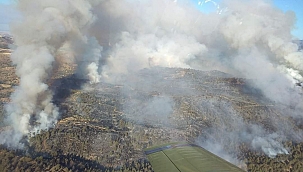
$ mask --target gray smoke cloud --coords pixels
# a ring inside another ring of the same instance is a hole
[[[302,119],[303,102],[302,97],[302,88],[296,87],[294,83],[303,82],[303,52],[298,50],[298,46],[292,42],[293,37],[291,33],[296,20],[293,12],[284,12],[274,7],[269,1],[261,0],[226,0],[217,5],[218,11],[210,14],[206,14],[196,9],[190,1],[162,0],[109,0],[100,2],[81,0],[52,1],[24,0],[19,2],[19,8],[23,17],[22,22],[13,26],[12,31],[18,47],[12,56],[13,63],[17,66],[17,73],[20,78],[20,85],[12,96],[12,102],[7,106],[8,122],[13,128],[14,136],[23,136],[35,131],[51,127],[56,121],[58,117],[58,108],[52,104],[52,94],[46,83],[50,76],[54,67],[61,60],[56,58],[56,54],[63,49],[69,52],[72,60],[78,64],[77,73],[81,76],[88,77],[93,84],[101,81],[119,84],[126,84],[124,76],[138,71],[144,68],[157,67],[170,67],[189,68],[201,70],[218,70],[240,77],[250,79],[252,86],[261,90],[264,95],[274,103],[282,104],[281,112],[286,112],[281,116]],[[279,129],[281,120],[275,120],[275,116],[270,118],[273,125],[275,125],[278,132],[271,133],[256,124],[248,124],[243,121],[236,111],[227,105],[222,105],[226,111],[216,111],[212,112],[222,118],[222,125],[211,128],[205,136],[209,141],[207,145],[216,145],[221,149],[221,143],[228,141],[236,145],[242,142],[248,142],[254,149],[258,149],[270,156],[274,156],[280,153],[287,153],[281,142],[287,139],[303,141],[302,132],[295,132],[291,125],[285,122],[283,129]],[[141,121],[150,116],[163,115],[164,123],[168,123],[174,104],[172,99],[165,97],[148,98],[143,108],[147,115],[139,118]],[[125,106],[137,106],[143,103],[134,101]],[[9,138],[5,136],[4,143],[10,143]],[[155,106],[161,107],[159,111],[155,110]],[[231,126],[232,131],[225,130]],[[289,112],[289,108],[294,110]]]
[[[99,61],[102,57],[101,53],[103,48],[101,47],[96,39],[96,38],[93,37],[89,39],[84,52],[83,55],[82,60],[86,60],[80,63],[82,67],[78,67],[78,73],[81,74],[87,74],[91,84],[95,84],[100,82],[100,77],[101,77],[98,72],[99,66],[98,68],[99,62]],[[86,71],[80,71],[84,69],[86,69]]]
[[[85,47],[85,45],[91,46],[94,53],[98,47],[90,44],[98,43],[86,35],[89,28],[96,19],[91,11],[92,5],[96,5],[97,1],[75,0],[71,1],[51,0],[40,1],[36,0],[21,0],[16,3],[21,14],[22,18],[18,23],[14,23],[11,27],[11,33],[13,34],[17,47],[11,57],[14,65],[16,65],[16,73],[20,78],[20,85],[15,88],[15,92],[11,96],[11,102],[5,107],[7,116],[6,122],[13,128],[10,132],[13,136],[8,138],[6,133],[1,133],[1,144],[5,144],[13,148],[22,148],[22,144],[19,143],[23,136],[29,135],[33,133],[37,133],[41,130],[45,130],[53,126],[57,121],[59,114],[58,108],[52,102],[52,93],[49,89],[47,83],[52,75],[54,68],[61,60],[56,57],[59,50],[66,44],[70,45],[69,51],[74,52],[75,56],[73,57],[75,61],[80,62],[83,58],[83,52],[88,53],[89,49],[84,50],[78,47]],[[96,80],[92,71],[97,67],[92,64],[88,67],[88,74],[95,82]]]
[[[217,70],[229,73],[237,77],[246,78],[250,80],[249,84],[258,89],[269,99],[274,103],[282,104],[281,112],[286,116],[302,119],[302,110],[303,106],[302,95],[302,88],[295,86],[295,83],[302,82],[303,65],[303,52],[298,50],[298,45],[292,42],[294,38],[291,33],[296,20],[295,14],[290,11],[286,13],[274,7],[270,1],[260,0],[250,0],[246,1],[236,0],[226,0],[217,5],[218,11],[208,14],[198,11],[190,1],[157,0],[149,1],[136,0],[128,1],[121,1],[109,0],[97,6],[95,12],[99,19],[89,31],[98,39],[100,44],[104,46],[107,52],[106,60],[102,65],[102,70],[101,74],[103,81],[122,84],[126,82],[120,77],[143,69],[157,66],[164,67],[172,67],[189,68],[201,70]],[[287,133],[296,133],[286,138],[297,141],[302,140],[302,133],[294,131],[292,127],[278,127],[280,121],[270,117],[273,124],[276,124],[277,133],[270,132],[256,124],[247,124],[242,120],[240,115],[234,120],[236,112],[231,108],[227,108],[233,113],[219,112],[213,112],[226,120],[217,128],[211,128],[207,138],[211,138],[208,145],[220,145],[228,140],[238,145],[242,142],[249,143],[252,148],[262,151],[272,157],[280,153],[288,153],[280,142],[285,141]],[[226,130],[230,125],[233,131]],[[289,108],[295,111],[289,113]],[[291,124],[285,124],[285,126],[291,126]],[[280,138],[274,136],[278,134]]]
[[[283,12],[276,8],[272,4],[262,0],[252,1],[226,0],[220,5],[223,10],[218,13],[205,14],[195,9],[189,1],[174,1],[170,0],[160,1],[145,1],[135,0],[133,1],[108,1],[101,4],[101,12],[97,13],[99,19],[91,31],[102,42],[109,45],[109,54],[105,64],[102,68],[103,79],[112,82],[120,75],[133,72],[143,68],[155,66],[190,68],[202,70],[218,70],[227,72],[239,77],[249,78],[253,80],[252,84],[261,90],[271,100],[291,106],[295,105],[293,100],[299,98],[297,93],[302,91],[293,85],[303,81],[302,73],[303,55],[296,44],[292,42],[293,37],[291,31],[295,22],[295,15],[291,12]],[[303,108],[302,102],[298,102],[294,107]],[[103,21],[108,21],[105,28]],[[101,35],[97,30],[102,30]]]
[[[172,116],[174,104],[172,99],[170,97],[164,96],[158,96],[160,97],[155,97],[147,98],[142,100],[142,97],[141,97],[137,99],[133,96],[132,101],[126,103],[123,108],[124,109],[124,113],[126,113],[127,118],[136,122],[136,123],[143,124],[147,124],[157,126],[169,126],[171,121],[170,119]]]
[[[295,22],[295,15],[291,12],[284,13],[263,0],[255,1],[239,1],[235,0],[224,1],[223,5],[227,10],[223,13],[204,14],[195,9],[188,1],[140,1],[108,1],[103,5],[104,11],[107,15],[100,14],[101,17],[110,16],[109,30],[106,34],[111,36],[107,39],[111,45],[111,52],[108,59],[108,64],[104,66],[103,75],[108,76],[118,73],[125,73],[151,66],[180,67],[202,69],[220,69],[229,72],[239,73],[243,71],[239,67],[238,61],[246,60],[249,65],[257,57],[252,55],[260,54],[266,58],[260,57],[261,63],[272,64],[277,74],[290,80],[302,80],[302,52],[298,52],[298,46],[292,42],[292,36],[290,32]],[[250,74],[255,66],[252,66],[244,72]],[[240,59],[250,54],[252,59]],[[98,30],[99,25],[95,25],[94,29]],[[103,30],[107,30],[102,26]]]

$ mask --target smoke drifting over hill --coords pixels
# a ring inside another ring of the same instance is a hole
[[[76,1],[47,1],[23,0],[18,2],[19,9],[23,17],[22,22],[13,24],[11,32],[14,36],[15,42],[18,47],[11,57],[13,64],[17,67],[16,72],[20,79],[20,84],[11,96],[11,102],[6,106],[7,118],[7,122],[14,128],[11,134],[15,136],[13,139],[4,136],[1,141],[12,147],[22,147],[19,142],[23,136],[41,130],[47,129],[55,124],[59,115],[58,108],[52,102],[52,93],[48,88],[47,83],[51,76],[55,65],[59,65],[60,60],[56,59],[56,55],[60,49],[64,44],[68,44],[71,52],[75,53],[75,62],[81,59],[84,52],[94,58],[96,57],[87,49],[84,51],[82,47],[91,42],[87,36],[87,31],[95,19],[94,15],[90,11],[92,6],[91,2],[82,0]],[[94,66],[90,66],[89,68],[90,72]],[[89,48],[95,48],[92,44]]]
[[[291,32],[296,19],[294,13],[290,12],[285,13],[276,8],[272,4],[262,0],[254,1],[227,0],[222,3],[220,13],[204,14],[197,10],[187,1],[162,1],[158,0],[152,1],[106,1],[100,5],[101,10],[96,11],[98,18],[91,31],[104,46],[109,48],[109,55],[102,67],[102,74],[103,80],[116,83],[122,74],[128,74],[143,68],[155,66],[169,67],[192,68],[200,70],[219,70],[244,78],[251,79],[251,85],[261,90],[266,97],[273,101],[294,109],[290,112],[284,109],[282,113],[301,119],[303,106],[302,95],[302,89],[293,84],[303,82],[303,52],[298,50],[297,44],[293,43]],[[235,132],[228,132],[224,128],[218,129],[211,129],[210,136],[215,133],[219,133],[216,139],[210,144],[235,139],[234,143],[245,142],[250,142],[255,149],[261,149],[270,156],[274,156],[278,153],[287,153],[276,137],[272,138],[278,133],[267,133],[265,129],[256,125],[246,125],[241,119],[235,120],[231,113],[225,113],[224,119],[232,124]],[[290,132],[298,135],[290,138],[297,141],[302,139],[302,131],[294,132],[292,128],[282,129],[277,128],[279,137],[283,138]],[[109,25],[104,25],[103,21],[107,21]],[[98,31],[102,30],[102,35]]]
[[[294,82],[298,81],[302,82],[302,77],[299,72],[303,69],[302,52],[298,52],[298,46],[292,42],[291,30],[294,26],[295,18],[294,14],[290,12],[284,13],[271,5],[262,1],[224,1],[225,12],[220,14],[214,13],[208,14],[204,14],[194,8],[186,1],[177,2],[177,1],[108,1],[102,4],[101,17],[93,27],[93,31],[102,29],[106,30],[102,24],[102,16],[110,17],[109,27],[106,34],[110,35],[109,42],[112,46],[110,56],[107,60],[109,62],[103,68],[103,77],[109,76],[109,80],[116,73],[124,73],[150,66],[180,67],[204,70],[216,69],[230,73],[237,74],[241,73],[240,77],[250,78],[255,80],[256,87],[262,88],[267,96],[278,102],[285,101],[278,95],[263,89],[267,87],[275,90],[273,85],[278,85],[282,87],[280,91],[287,89],[293,85],[288,80]],[[96,34],[96,37],[103,37]]]
[[[20,84],[11,97],[12,101],[7,106],[7,121],[13,128],[14,139],[10,138],[4,133],[0,135],[2,143],[15,148],[23,147],[18,143],[23,136],[42,129],[47,129],[55,124],[59,116],[58,109],[52,102],[52,93],[48,88],[47,82],[50,78],[55,67],[62,60],[56,58],[58,51],[65,47],[74,56],[65,58],[70,58],[78,64],[78,74],[88,78],[93,84],[100,81],[118,84],[125,84],[124,76],[142,69],[156,66],[167,67],[190,68],[201,70],[219,70],[240,77],[250,79],[253,87],[260,89],[265,96],[272,101],[281,104],[292,109],[281,109],[285,115],[295,118],[302,119],[303,102],[302,97],[302,88],[296,87],[295,83],[303,82],[303,52],[298,50],[297,44],[293,43],[291,32],[295,22],[295,15],[291,12],[284,13],[266,1],[260,0],[227,0],[220,4],[222,9],[220,13],[205,14],[197,9],[189,1],[163,0],[110,0],[106,1],[72,0],[46,0],[42,1],[34,0],[19,0],[18,5],[23,17],[22,22],[12,25],[12,32],[18,46],[12,56],[13,63],[17,66],[17,73],[20,78]],[[214,130],[220,137],[225,138],[251,142],[253,148],[262,150],[269,155],[274,155],[287,152],[276,139],[276,135],[285,139],[288,132],[293,130],[290,125],[286,130],[279,130],[275,133],[266,133],[262,128],[255,125],[246,126],[244,122],[230,113],[222,114],[222,120],[230,121],[234,128],[234,132],[227,133],[223,128]],[[149,111],[160,104],[170,104],[164,114],[171,112],[171,100],[164,98],[157,100],[152,100],[150,106],[145,107]],[[286,138],[302,141],[302,131],[298,131],[295,139],[292,135]],[[246,135],[239,131],[249,131]]]

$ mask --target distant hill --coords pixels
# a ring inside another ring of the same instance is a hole
[[[302,50],[303,48],[303,40],[295,40],[294,43],[298,44],[299,48],[299,50]]]
[[[153,171],[151,164],[147,161],[143,151],[147,147],[154,146],[174,141],[200,142],[209,145],[214,141],[221,144],[223,150],[215,144],[210,147],[220,151],[229,153],[246,166],[248,171],[281,171],[291,169],[290,171],[300,171],[303,166],[303,142],[295,142],[289,139],[295,131],[303,131],[303,120],[284,115],[293,111],[284,105],[273,102],[264,97],[261,91],[249,85],[249,80],[240,78],[218,71],[202,71],[190,69],[153,67],[144,69],[123,78],[123,85],[115,85],[102,82],[96,85],[82,85],[87,81],[77,78],[74,74],[74,65],[68,64],[59,67],[49,84],[54,93],[54,102],[60,109],[61,115],[56,125],[47,131],[43,131],[29,138],[24,138],[26,150],[11,150],[0,144],[0,171],[126,171]],[[0,131],[9,131],[10,127],[4,127],[4,104],[9,102],[9,98],[15,86],[19,84],[19,80],[15,73],[15,66],[12,66],[9,53],[0,52]],[[269,135],[269,142],[265,136],[269,133],[279,133],[282,132],[289,133],[283,145],[287,150],[289,154],[279,154],[274,158],[270,158],[260,151],[252,149],[251,143],[263,143],[268,151],[271,146],[279,151],[274,140],[276,135]],[[0,34],[0,45],[6,50],[13,41],[12,36]],[[302,50],[303,41],[297,41]]]
[[[13,44],[14,40],[13,42],[13,37],[11,35],[3,33],[0,33],[0,49],[9,49],[9,45],[12,44]]]

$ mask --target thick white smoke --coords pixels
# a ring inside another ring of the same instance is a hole
[[[41,129],[46,129],[54,124],[58,116],[58,108],[52,104],[52,94],[48,89],[47,82],[52,72],[53,66],[60,61],[56,60],[57,51],[64,46],[73,52],[75,62],[79,64],[78,73],[89,78],[92,83],[100,82],[101,76],[104,81],[120,83],[121,76],[145,68],[156,66],[190,68],[202,70],[218,70],[233,74],[237,77],[247,78],[252,80],[251,84],[258,89],[273,102],[277,102],[293,109],[295,113],[284,113],[290,116],[302,119],[302,89],[295,87],[294,83],[303,81],[303,52],[298,50],[298,46],[292,42],[293,37],[291,33],[295,23],[295,15],[291,12],[284,12],[274,7],[269,1],[261,0],[226,0],[221,4],[215,5],[225,10],[208,14],[201,12],[195,8],[191,1],[161,0],[109,0],[101,2],[84,0],[46,0],[42,1],[34,0],[21,0],[18,5],[23,17],[22,22],[14,26],[12,30],[18,47],[12,56],[13,63],[17,66],[17,73],[20,78],[20,85],[12,96],[12,102],[7,106],[8,120],[12,125],[16,136],[22,136]],[[272,138],[260,127],[249,132],[249,139],[245,139],[244,134],[237,132],[224,135],[241,141],[250,140],[253,148],[260,149],[272,156],[277,153],[286,153],[282,146]],[[151,106],[145,106],[149,110],[162,101],[170,105],[170,100],[151,100]],[[231,123],[227,125],[235,125],[234,129],[246,129],[244,121],[239,124]],[[101,46],[103,46],[106,53],[101,61]],[[233,116],[225,116],[226,121],[233,121]],[[282,135],[289,131],[293,131],[292,127],[278,134]],[[10,140],[5,136],[4,143],[10,144]],[[164,108],[166,117],[171,109]],[[102,73],[98,72],[98,67],[102,67]],[[298,140],[303,140],[300,134]],[[221,135],[225,134],[223,129]]]
[[[117,73],[125,73],[151,66],[155,66],[195,68],[204,70],[209,69],[218,69],[236,73],[243,72],[238,67],[238,60],[243,61],[242,57],[251,54],[251,59],[247,59],[248,64],[256,60],[252,53],[259,53],[266,58],[259,58],[265,63],[272,65],[278,75],[291,79],[302,80],[302,75],[303,53],[298,51],[298,46],[292,42],[292,35],[290,34],[295,22],[295,15],[291,12],[285,13],[262,0],[252,1],[226,0],[222,6],[228,9],[224,13],[220,14],[215,13],[207,14],[202,13],[197,10],[187,1],[180,2],[169,0],[161,1],[157,0],[153,1],[145,1],[135,0],[133,1],[108,1],[102,5],[107,16],[111,16],[109,25],[111,31],[105,33],[110,35],[109,42],[112,46],[108,62],[103,71],[104,76]],[[250,72],[255,73],[253,66],[245,70],[250,76]],[[283,66],[291,70],[279,70],[279,66]],[[95,25],[96,30],[101,26]],[[102,17],[106,15],[101,14]]]
[[[302,95],[302,88],[296,87],[294,83],[303,82],[303,52],[298,50],[298,46],[291,41],[295,38],[290,34],[296,20],[293,12],[284,12],[274,7],[270,1],[260,0],[226,0],[215,6],[222,8],[213,13],[208,14],[198,11],[190,1],[158,0],[143,0],[121,1],[109,0],[98,6],[99,11],[95,10],[99,19],[90,31],[107,50],[107,56],[106,63],[103,63],[101,75],[106,82],[119,82],[119,78],[124,75],[141,69],[155,66],[170,67],[192,68],[202,70],[218,70],[233,74],[237,77],[243,77],[251,80],[250,84],[261,90],[264,95],[272,101],[294,110],[294,113],[288,113],[286,109],[284,116],[290,116],[301,119],[303,106]],[[287,153],[280,142],[270,137],[275,133],[268,133],[261,127],[247,127],[243,121],[238,124],[232,122],[233,117],[227,114],[226,121],[230,121],[235,131],[229,134],[223,130],[219,137],[234,137],[237,143],[248,140],[253,148],[262,150],[270,156],[274,156],[278,153]],[[294,130],[290,127],[279,132],[280,137]],[[243,133],[237,131],[250,130],[249,137],[245,138]],[[299,134],[297,140],[302,140],[303,135]]]
[[[88,42],[87,31],[96,18],[92,13],[91,9],[95,2],[84,0],[45,0],[41,1],[37,0],[20,0],[17,5],[22,17],[22,21],[13,25],[11,31],[14,37],[17,48],[11,56],[13,63],[16,67],[16,73],[20,78],[20,84],[11,96],[11,102],[6,106],[7,120],[6,122],[11,125],[13,137],[6,137],[6,133],[1,133],[1,143],[14,148],[22,146],[19,142],[23,137],[31,133],[36,133],[40,130],[45,130],[54,125],[59,115],[58,108],[52,102],[52,93],[49,89],[47,83],[51,76],[55,65],[59,64],[61,59],[56,59],[56,55],[61,47],[65,44],[70,44],[72,48],[70,50],[75,52],[77,61],[82,58],[81,50],[76,49],[92,43]],[[90,78],[94,77],[91,71],[89,72]],[[96,70],[90,64],[89,69]],[[93,78],[95,82],[97,78]]]
[[[273,140],[271,137],[269,137],[273,135],[271,135],[266,138],[258,137],[257,137],[253,139],[252,144],[253,148],[258,149],[262,149],[262,151],[270,157],[274,157],[279,154],[288,154],[288,152],[283,146],[283,145],[275,140],[278,136],[279,135],[274,135],[275,137]]]
[[[99,60],[100,60],[102,56],[101,55],[102,48],[99,44],[97,40],[93,37],[88,40],[88,43],[84,52],[82,60],[84,60],[85,61],[80,64],[84,66],[84,70],[86,66],[86,71],[79,72],[82,73],[87,73],[89,79],[92,84],[101,82],[100,81],[100,77],[101,77],[98,72],[98,70]]]

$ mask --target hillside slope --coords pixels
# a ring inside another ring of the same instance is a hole
[[[303,144],[293,139],[293,135],[284,135],[283,145],[289,154],[279,154],[274,158],[270,158],[261,152],[261,148],[253,148],[250,138],[243,139],[252,135],[259,137],[274,133],[284,133],[303,130],[303,121],[282,114],[293,112],[289,107],[271,101],[264,97],[260,90],[251,87],[248,80],[234,77],[228,74],[218,71],[201,71],[189,69],[171,68],[156,68],[145,69],[124,78],[123,85],[104,83],[89,85],[86,80],[77,78],[74,74],[75,66],[68,63],[59,67],[49,84],[54,92],[54,101],[60,108],[61,116],[55,127],[47,131],[42,131],[38,134],[33,132],[33,137],[24,140],[26,150],[16,151],[8,150],[3,145],[0,149],[0,171],[103,171],[107,170],[126,171],[153,171],[143,152],[143,148],[174,141],[183,141],[194,142],[203,146],[209,143],[221,143],[222,149],[239,161],[238,165],[250,171],[300,171],[303,166]],[[4,106],[9,100],[10,95],[19,81],[10,62],[9,53],[0,53],[0,77],[1,97],[0,120],[4,122]],[[11,130],[2,123],[0,131],[4,132]],[[241,135],[241,129],[247,130],[245,135]],[[258,128],[258,132],[254,130],[254,126]],[[273,139],[279,140],[280,138],[273,137]]]

